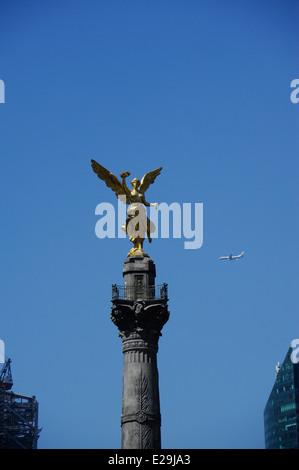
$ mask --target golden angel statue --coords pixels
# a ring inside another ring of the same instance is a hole
[[[145,193],[149,186],[155,181],[156,177],[160,174],[162,167],[149,172],[145,174],[140,182],[138,178],[134,178],[131,182],[133,190],[127,188],[126,179],[130,174],[130,172],[124,172],[120,174],[122,182],[113,174],[94,160],[91,160],[91,165],[97,176],[105,182],[107,186],[111,188],[119,199],[123,202],[130,205],[127,211],[128,218],[122,228],[129,237],[129,240],[133,242],[134,246],[128,254],[128,256],[141,255],[146,255],[143,251],[143,242],[147,235],[149,242],[152,242],[151,235],[155,230],[155,226],[148,218],[146,214],[146,210],[144,206],[153,206],[157,209],[157,203],[148,203],[145,199]]]

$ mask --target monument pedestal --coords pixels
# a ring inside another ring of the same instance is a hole
[[[167,307],[167,285],[155,286],[155,264],[148,256],[130,256],[125,260],[123,268],[124,287],[113,285],[113,290],[111,318],[120,331],[119,335],[122,340],[122,348],[124,357],[123,368],[122,410],[121,423],[121,449],[161,449],[161,434],[160,429],[161,423],[158,374],[157,361],[158,343],[162,328],[169,318],[169,313]]]

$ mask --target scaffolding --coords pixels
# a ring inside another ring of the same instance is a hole
[[[15,392],[0,389],[0,449],[36,449],[40,430],[38,427],[38,403],[35,396],[29,396],[13,393]]]

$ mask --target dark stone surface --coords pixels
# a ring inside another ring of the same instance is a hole
[[[158,341],[164,324],[168,321],[169,315],[167,307],[167,298],[147,298],[148,288],[154,287],[156,270],[153,260],[148,257],[137,256],[128,258],[124,261],[123,272],[125,288],[129,288],[127,298],[113,298],[112,303],[111,319],[119,330],[119,335],[122,340],[122,348],[124,356],[123,369],[123,381],[121,425],[122,429],[121,445],[122,449],[161,449],[161,435],[160,430],[161,422],[159,392],[159,384],[157,362]]]

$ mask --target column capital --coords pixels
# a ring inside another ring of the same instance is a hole
[[[113,323],[118,327],[120,336],[124,342],[135,339],[136,340],[140,339],[149,343],[148,346],[153,343],[157,343],[164,325],[168,321],[169,313],[166,300],[142,300],[132,301],[120,299],[115,299],[111,301],[113,304],[110,317]]]

